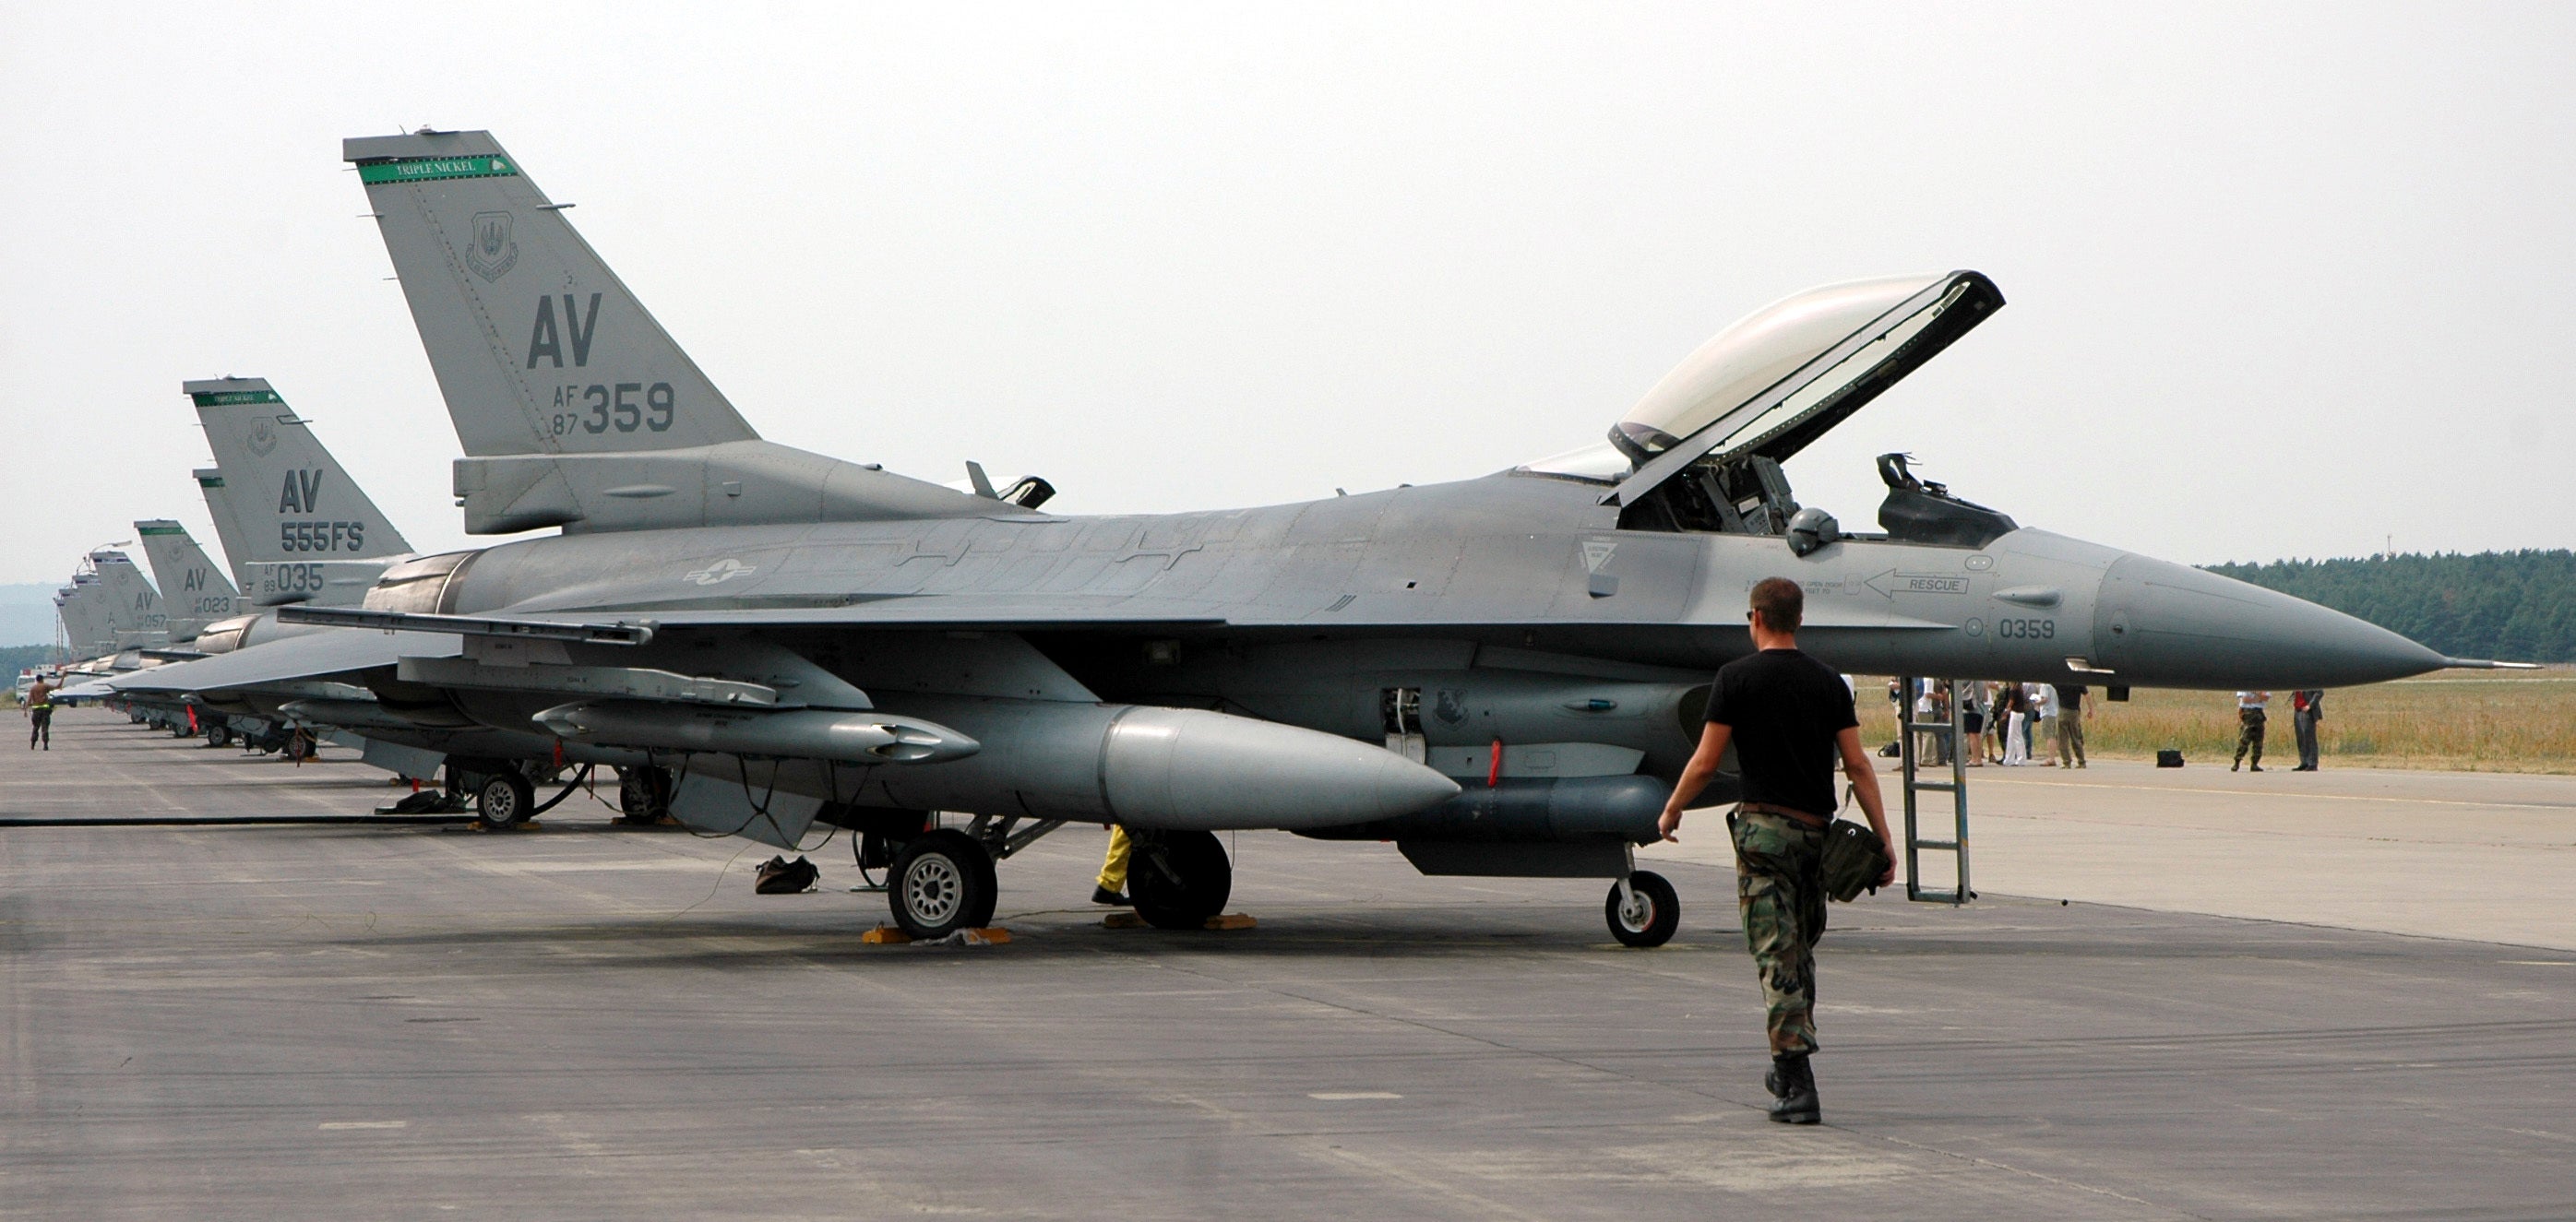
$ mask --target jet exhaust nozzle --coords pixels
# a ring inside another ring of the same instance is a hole
[[[764,710],[626,701],[574,702],[540,712],[532,719],[559,737],[598,745],[836,761],[855,764],[920,764],[957,760],[976,754],[983,745],[974,738],[938,723],[872,711]]]

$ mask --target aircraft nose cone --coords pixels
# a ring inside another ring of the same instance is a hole
[[[2102,580],[2094,635],[2102,663],[2130,683],[2155,686],[2280,689],[2337,687],[2384,681],[2442,668],[2445,657],[2403,636],[2342,613],[2297,598],[2193,568],[2131,555],[2112,563]]]

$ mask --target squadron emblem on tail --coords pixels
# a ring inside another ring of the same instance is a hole
[[[472,235],[465,252],[465,261],[469,269],[488,282],[495,282],[515,265],[520,253],[512,235],[513,225],[512,213],[506,211],[484,211],[472,216]]]

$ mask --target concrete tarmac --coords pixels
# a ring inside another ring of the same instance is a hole
[[[1108,930],[1084,897],[1104,836],[1067,828],[1002,865],[1006,947],[867,947],[856,935],[884,919],[883,897],[857,894],[843,841],[818,849],[822,892],[755,897],[749,870],[772,849],[665,832],[615,832],[578,796],[535,833],[482,835],[422,826],[77,827],[0,829],[0,1218],[426,1217],[1647,1218],[1709,1217],[2514,1219],[2576,1217],[2576,957],[2519,937],[2440,938],[2004,895],[1998,880],[1964,910],[1877,897],[1838,907],[1822,953],[1825,1127],[1787,1130],[1762,1118],[1760,1007],[1723,867],[1675,856],[1663,865],[1685,897],[1682,937],[1653,953],[1609,944],[1596,882],[1421,879],[1388,847],[1234,836],[1244,932]],[[84,710],[65,715],[51,755],[0,751],[0,812],[100,813],[159,800],[200,813],[359,813],[391,791],[356,764],[242,764]]]

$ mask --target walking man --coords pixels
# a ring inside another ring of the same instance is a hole
[[[2236,693],[2240,724],[2240,735],[2231,772],[2244,764],[2250,747],[2253,772],[2262,772],[2260,762],[2263,752],[2267,706],[2270,693],[2266,691],[2240,691]]]
[[[2294,722],[2299,761],[2294,771],[2314,772],[2318,770],[2318,744],[2317,727],[2322,718],[2322,701],[2324,693],[2320,688],[2293,692]]]
[[[1803,613],[1803,592],[1795,582],[1777,577],[1761,580],[1751,592],[1748,616],[1756,652],[1725,664],[1711,689],[1704,732],[1659,820],[1664,839],[1675,840],[1686,808],[1715,774],[1731,742],[1740,764],[1743,800],[1728,819],[1736,855],[1740,913],[1765,998],[1773,1067],[1765,1081],[1771,1093],[1770,1120],[1792,1124],[1818,1124],[1821,1106],[1808,1058],[1816,1050],[1814,948],[1825,929],[1827,899],[1821,876],[1823,844],[1836,810],[1833,770],[1838,761],[1891,863],[1877,883],[1893,881],[1895,857],[1875,771],[1860,742],[1851,695],[1831,669],[1798,650],[1795,638]]]
[[[2059,707],[2057,718],[2057,756],[2061,767],[2086,768],[2084,730],[2083,721],[2089,688],[2079,685],[2054,685]]]
[[[41,740],[43,750],[50,751],[50,724],[53,708],[50,697],[60,686],[45,677],[39,677],[30,688],[26,699],[25,710],[31,721],[30,749],[38,749]]]

